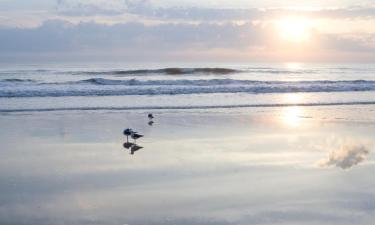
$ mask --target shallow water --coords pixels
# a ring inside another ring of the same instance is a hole
[[[8,113],[0,116],[1,131],[0,136],[1,149],[0,172],[0,224],[7,224],[320,224],[372,224],[375,218],[375,198],[373,172],[374,168],[375,130],[375,112],[372,105],[359,106],[290,107],[262,108],[187,110],[155,110],[155,124],[149,126],[146,111],[87,111],[23,113]],[[132,154],[122,146],[126,139],[121,132],[129,126],[146,136],[136,142],[144,148]]]

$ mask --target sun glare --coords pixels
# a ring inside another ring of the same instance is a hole
[[[292,127],[296,127],[300,124],[301,118],[300,116],[303,112],[302,108],[297,106],[291,106],[293,107],[288,107],[284,108],[283,113],[282,121],[287,125]]]
[[[285,18],[277,22],[277,27],[278,27],[281,38],[288,41],[299,42],[305,42],[309,40],[310,38],[310,32],[312,28],[312,23],[309,19],[303,18]]]
[[[303,94],[297,93],[288,93],[283,96],[283,99],[286,104],[298,104],[303,102],[304,98]]]

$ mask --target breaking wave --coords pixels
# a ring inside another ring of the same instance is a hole
[[[363,80],[337,81],[324,80],[310,81],[271,81],[249,80],[225,79],[208,79],[190,80],[182,79],[174,80],[170,79],[166,80],[140,80],[136,79],[120,80],[115,80],[100,78],[93,78],[84,80],[58,83],[31,83],[23,84],[22,82],[16,85],[3,85],[0,91],[0,97],[51,97],[74,96],[111,96],[134,95],[169,95],[192,94],[227,93],[250,93],[255,94],[270,93],[331,92],[350,92],[375,91],[375,81]]]

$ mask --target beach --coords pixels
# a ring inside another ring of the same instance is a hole
[[[373,179],[374,159],[372,152],[375,148],[375,112],[372,105],[345,105],[341,106],[302,106],[198,109],[165,109],[153,110],[154,122],[151,126],[147,117],[149,110],[82,110],[27,112],[2,112],[0,118],[2,130],[0,134],[1,150],[0,172],[1,192],[0,223],[5,224],[299,224],[370,224],[375,219],[374,212],[375,192],[371,189],[375,184]],[[124,128],[132,128],[145,136],[136,141],[143,148],[131,155],[129,150],[122,147],[127,138],[123,135]]]
[[[199,1],[195,0],[0,0],[0,225],[373,225],[375,220],[375,0],[282,1],[278,0],[256,1],[234,0]]]

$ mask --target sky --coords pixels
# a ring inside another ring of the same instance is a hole
[[[288,1],[264,0],[205,0],[60,0],[0,0],[0,61],[53,61],[122,60],[143,62],[150,61],[187,61],[262,62],[355,62],[371,63],[375,61],[375,2],[367,0],[309,0]]]

